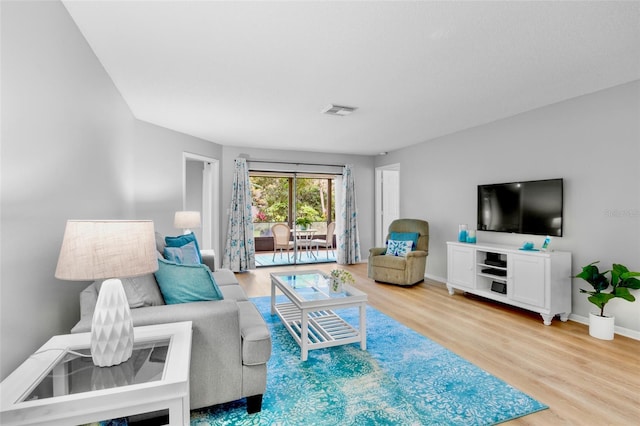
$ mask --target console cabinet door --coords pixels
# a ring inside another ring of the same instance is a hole
[[[508,273],[512,289],[511,298],[516,301],[539,307],[546,307],[545,298],[545,290],[546,286],[545,273],[545,259],[541,257],[526,255],[513,254],[509,256],[508,265]]]
[[[475,263],[475,250],[472,248],[453,245],[448,246],[448,280],[451,284],[463,286],[469,288],[474,288],[474,283],[475,271],[474,267]]]

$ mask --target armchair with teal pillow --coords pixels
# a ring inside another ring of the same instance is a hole
[[[427,221],[416,219],[397,219],[390,224],[387,237],[387,247],[378,247],[370,249],[368,261],[368,276],[378,282],[400,285],[413,285],[424,280],[429,242],[429,225]],[[412,249],[408,251],[405,244],[400,244],[404,241],[412,241]]]

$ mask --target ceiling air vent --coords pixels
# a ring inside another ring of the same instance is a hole
[[[331,115],[344,116],[348,115],[355,111],[358,108],[354,107],[344,106],[330,104],[322,110],[322,113]]]

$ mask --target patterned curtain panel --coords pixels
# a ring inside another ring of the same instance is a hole
[[[254,230],[251,211],[251,203],[252,201],[248,167],[245,158],[239,158],[235,160],[235,167],[228,225],[228,233],[225,245],[222,267],[230,269],[235,272],[242,272],[251,269],[255,269],[255,253]]]
[[[337,263],[342,264],[352,264],[357,263],[361,260],[360,251],[360,245],[357,218],[357,213],[355,187],[355,183],[352,171],[352,165],[347,164],[343,169],[341,209],[342,228],[338,235],[338,244]]]

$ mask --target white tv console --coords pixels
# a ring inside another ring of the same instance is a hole
[[[548,252],[521,250],[517,247],[485,243],[472,244],[455,242],[447,242],[447,289],[452,296],[457,289],[486,298],[539,313],[542,317],[545,325],[550,325],[553,318],[558,314],[563,322],[567,320],[571,311],[571,253],[555,251]]]

